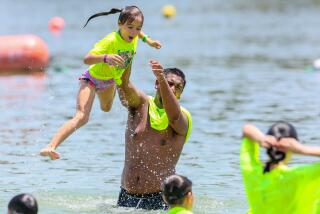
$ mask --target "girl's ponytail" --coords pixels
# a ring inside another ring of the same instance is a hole
[[[270,158],[270,160],[266,163],[263,173],[270,172],[271,167],[273,164],[277,164],[281,161],[285,159],[286,156],[285,153],[278,150],[273,147],[271,147],[267,149],[267,153]]]
[[[83,27],[83,28],[86,27],[86,26],[91,19],[101,16],[105,16],[108,15],[122,12],[122,9],[113,8],[108,12],[101,12],[93,15],[88,18],[90,19],[88,19]]]

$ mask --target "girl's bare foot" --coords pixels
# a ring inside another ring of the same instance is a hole
[[[47,147],[45,148],[40,151],[40,155],[43,156],[48,156],[52,159],[50,160],[55,160],[60,158],[60,154],[57,152],[56,152],[54,148],[50,147]]]

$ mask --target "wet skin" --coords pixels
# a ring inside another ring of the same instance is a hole
[[[185,137],[176,133],[170,126],[165,131],[158,131],[151,128],[149,121],[147,96],[145,98],[144,103],[138,108],[129,110],[126,133],[125,137],[126,141],[125,148],[125,163],[122,176],[122,181],[121,183],[124,188],[131,193],[139,194],[157,192],[161,191],[161,185],[165,178],[175,173],[175,167],[177,163],[183,147]]]
[[[188,127],[187,117],[181,112],[178,100],[183,91],[183,81],[181,77],[171,73],[164,76],[162,66],[157,62],[152,62],[152,68],[157,78],[155,86],[157,90],[155,98],[155,104],[160,108],[164,108],[168,116],[169,124],[165,130],[159,131],[151,128],[149,115],[148,113],[149,97],[141,91],[136,88],[128,79],[130,75],[130,70],[123,75],[123,83],[119,89],[119,94],[123,105],[127,107],[128,111],[128,115],[125,139],[125,160],[121,183],[122,187],[132,194],[145,194],[149,193],[160,192],[162,182],[169,176],[175,173],[175,167],[179,159],[182,149],[184,145]]]

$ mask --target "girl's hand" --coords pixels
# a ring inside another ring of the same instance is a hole
[[[304,154],[304,145],[303,145],[296,140],[297,139],[291,138],[283,138],[277,142],[274,146],[275,147],[279,150],[285,152],[290,151],[294,153],[300,154]]]
[[[260,142],[260,145],[265,148],[270,148],[270,147],[275,145],[277,144],[277,140],[274,136],[268,135],[264,135],[264,136]]]
[[[164,75],[164,70],[162,66],[158,61],[154,60],[150,60],[149,64],[151,65],[152,70],[154,74],[157,78],[157,79],[162,77],[163,79]]]
[[[117,66],[121,68],[125,68],[125,63],[124,59],[120,56],[116,54],[106,54],[105,58],[106,60],[104,62],[111,66]]]
[[[157,49],[160,49],[162,46],[160,42],[161,41],[156,40],[148,39],[147,40],[148,45]]]

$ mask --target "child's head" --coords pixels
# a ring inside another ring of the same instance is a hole
[[[103,16],[117,13],[119,12],[120,14],[118,20],[118,24],[120,33],[122,37],[125,41],[130,42],[138,35],[141,30],[144,21],[144,17],[142,11],[136,6],[127,6],[123,9],[119,9],[113,8],[108,12],[103,12],[92,15],[87,21],[84,27],[87,25],[90,20],[99,16]]]
[[[274,123],[269,129],[266,134],[269,135],[273,136],[278,140],[280,140],[282,138],[293,138],[297,140],[298,140],[298,135],[296,130],[294,126],[289,123],[283,121],[279,121],[279,122]]]
[[[266,134],[269,135],[274,136],[278,141],[282,138],[293,138],[297,140],[298,140],[298,135],[294,126],[289,123],[282,121],[278,122],[277,122],[270,127]],[[265,167],[264,172],[269,172],[272,164],[276,164],[282,161],[286,158],[286,153],[283,152],[278,150],[274,147],[271,146],[271,147],[267,149],[267,153],[271,160],[267,162]]]
[[[120,25],[124,25],[125,23],[132,24],[135,20],[139,20],[139,21],[142,27],[144,20],[144,16],[141,10],[136,6],[126,6],[125,8],[121,10],[118,20],[118,24]]]
[[[163,196],[164,201],[171,207],[177,206],[181,206],[186,208],[190,210],[192,209],[193,200],[192,191],[192,182],[186,177],[179,175],[170,175],[164,182],[162,186]]]
[[[32,195],[28,194],[20,194],[15,196],[10,200],[10,201],[8,205],[8,214],[37,214],[38,212],[38,205],[36,200]]]

